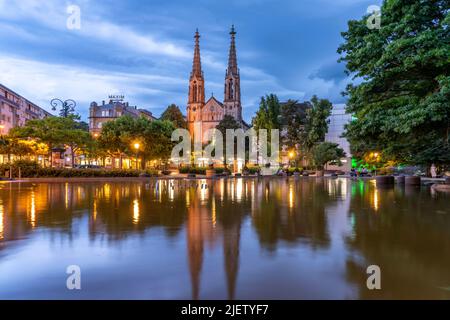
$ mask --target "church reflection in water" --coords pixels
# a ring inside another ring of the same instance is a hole
[[[0,265],[9,253],[9,249],[32,241],[35,229],[50,235],[47,241],[67,240],[75,246],[85,236],[91,244],[109,248],[134,236],[153,237],[152,229],[162,230],[166,239],[180,242],[184,245],[192,299],[209,298],[204,289],[209,285],[204,278],[207,259],[222,259],[222,270],[214,270],[219,278],[222,274],[226,285],[226,298],[236,299],[239,286],[278,258],[287,248],[297,253],[310,254],[311,258],[302,257],[299,267],[310,270],[309,277],[320,282],[324,272],[315,274],[315,264],[321,263],[337,270],[335,286],[336,294],[329,297],[355,298],[424,297],[445,296],[445,292],[437,291],[429,286],[450,285],[450,279],[446,272],[450,266],[450,257],[444,253],[450,248],[448,197],[430,195],[429,190],[381,189],[367,182],[356,182],[344,179],[285,178],[269,179],[236,179],[208,180],[150,180],[143,182],[35,183],[6,183],[0,185]],[[365,267],[370,262],[386,268],[385,276],[390,282],[384,284],[390,291],[376,294],[365,289]],[[262,258],[242,254],[243,243],[248,247],[254,242],[264,254]],[[284,264],[285,274],[277,274],[280,284],[285,279],[289,284],[289,277],[298,281],[296,271]],[[264,282],[257,288],[263,297],[270,297],[270,289],[263,284],[273,275],[263,275],[260,280]],[[284,297],[298,298],[309,297],[299,285]],[[86,233],[82,234],[74,227],[75,221],[86,218]],[[240,268],[241,259],[250,259],[251,268]],[[424,269],[434,271],[416,282],[413,277],[420,276]],[[414,295],[418,287],[423,291]],[[343,270],[338,269],[342,261]]]

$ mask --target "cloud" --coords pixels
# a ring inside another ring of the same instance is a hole
[[[283,100],[291,98],[301,100],[309,99],[313,94],[338,102],[344,101],[340,94],[348,80],[342,70],[343,66],[335,63],[336,48],[342,40],[339,34],[346,26],[346,21],[365,14],[364,5],[370,0],[303,0],[288,0],[281,5],[275,0],[236,0],[224,1],[192,0],[188,5],[182,0],[145,2],[134,0],[108,2],[88,0],[32,0],[6,1],[0,0],[0,37],[7,44],[0,53],[0,80],[12,89],[45,107],[53,97],[73,98],[79,101],[80,111],[86,113],[90,101],[98,101],[113,93],[125,94],[130,103],[158,111],[171,103],[179,104],[183,111],[186,104],[189,73],[192,65],[193,33],[197,26],[201,32],[201,52],[207,95],[213,91],[218,98],[223,98],[223,84],[229,46],[228,27],[233,22],[238,28],[237,45],[239,66],[241,71],[242,101],[247,120],[258,107],[260,97],[273,92]],[[68,30],[65,25],[68,15],[66,8],[70,3],[81,7],[81,30]],[[185,19],[193,15],[196,19]]]
[[[168,100],[172,89],[180,86],[186,80],[156,75],[150,75],[114,72],[105,73],[101,70],[74,67],[69,65],[40,62],[12,57],[1,56],[0,61],[0,82],[13,90],[20,88],[19,94],[48,110],[49,101],[54,98],[67,99],[71,98],[77,100],[79,106],[78,110],[86,115],[90,102],[95,101],[102,97],[106,98],[109,94],[120,93],[125,93],[135,101],[129,101],[140,106],[148,105],[150,101],[141,98],[151,96],[161,97]],[[165,86],[167,90],[162,89]]]
[[[328,81],[333,81],[337,83],[347,78],[348,77],[345,72],[345,66],[343,63],[339,63],[334,61],[335,62],[330,62],[322,65],[319,68],[309,75],[309,79],[313,79],[318,78]]]
[[[164,55],[172,57],[187,58],[191,55],[190,51],[176,43],[155,38],[155,36],[149,33],[145,34],[140,33],[126,26],[116,24],[109,22],[102,16],[95,15],[96,10],[92,10],[92,7],[89,1],[84,1],[84,6],[80,4],[81,10],[81,29],[77,30],[71,30],[67,29],[67,20],[69,16],[66,10],[68,4],[60,1],[52,0],[41,1],[33,0],[22,0],[20,1],[15,1],[8,5],[8,10],[0,10],[0,17],[5,19],[16,21],[31,20],[35,23],[60,32],[72,33],[87,38],[92,38],[104,42],[105,45],[113,45],[137,52],[143,53]],[[13,16],[9,12],[14,12]],[[5,8],[4,4],[1,8]]]

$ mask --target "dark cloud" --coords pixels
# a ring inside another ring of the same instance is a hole
[[[331,62],[323,65],[309,76],[309,79],[313,79],[318,78],[322,79],[326,81],[335,81],[333,82],[338,83],[340,82],[348,77],[346,73],[345,72],[345,67],[343,63],[333,62]]]

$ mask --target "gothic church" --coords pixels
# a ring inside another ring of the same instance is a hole
[[[189,92],[187,108],[187,119],[189,131],[192,137],[202,137],[202,141],[206,143],[204,135],[208,130],[216,127],[225,115],[231,115],[240,123],[245,130],[249,126],[242,120],[242,113],[240,83],[240,76],[237,61],[235,41],[235,37],[236,33],[233,25],[230,32],[231,38],[231,42],[229,51],[228,64],[225,76],[224,93],[224,101],[220,102],[213,95],[205,104],[205,85],[204,76],[201,65],[199,39],[200,37],[198,29],[195,34],[195,45],[192,71],[190,75],[189,86]]]

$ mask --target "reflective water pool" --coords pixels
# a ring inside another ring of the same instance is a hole
[[[450,298],[450,195],[432,192],[428,187],[407,187],[377,188],[373,182],[322,178],[259,179],[135,181],[48,183],[5,183],[0,185],[0,299],[103,299],[331,299]],[[81,290],[68,290],[66,286],[66,267],[77,264],[81,270]],[[381,290],[369,290],[366,285],[368,265],[379,265],[381,272]]]

